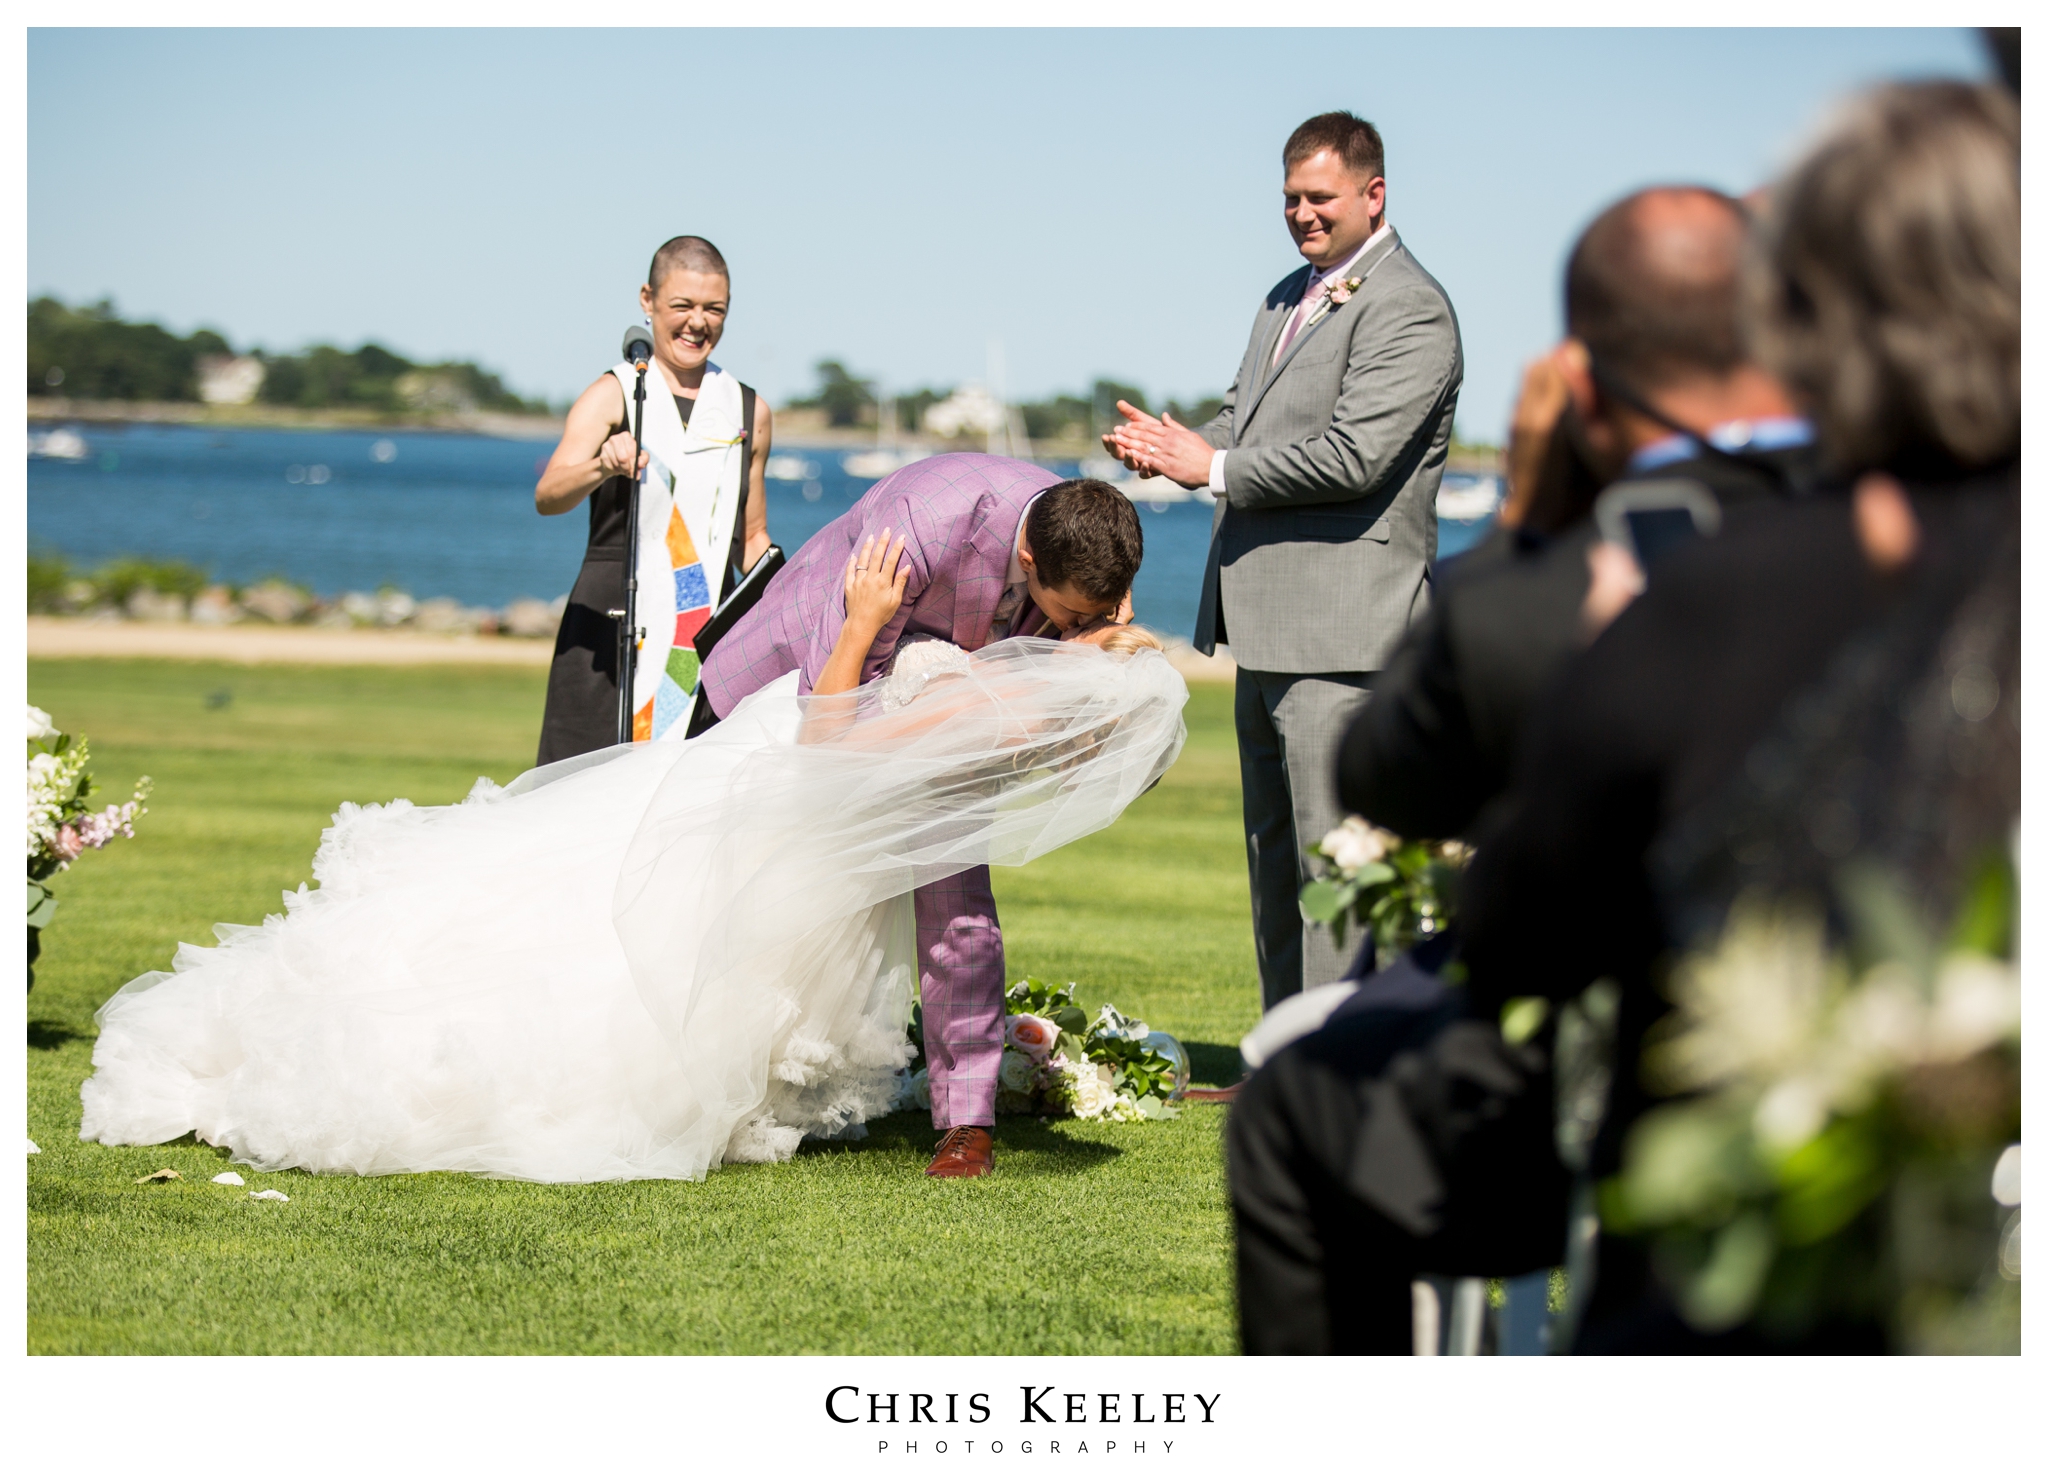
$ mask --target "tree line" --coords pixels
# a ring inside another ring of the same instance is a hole
[[[90,400],[190,402],[199,400],[200,363],[206,358],[237,353],[220,333],[204,328],[180,338],[156,324],[123,321],[110,299],[74,308],[45,295],[29,301],[27,313],[27,392],[31,397],[56,394]],[[500,377],[470,362],[415,363],[370,341],[353,350],[317,344],[294,354],[272,354],[258,348],[249,352],[265,370],[255,398],[259,403],[307,409],[360,408],[393,412],[471,408],[516,413],[545,413],[545,402],[524,399],[506,388]]]

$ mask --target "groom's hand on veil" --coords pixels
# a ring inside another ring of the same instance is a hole
[[[1215,448],[1197,432],[1177,422],[1170,414],[1161,419],[1120,400],[1116,409],[1126,417],[1126,424],[1105,434],[1102,441],[1110,453],[1143,477],[1164,476],[1190,489],[1207,486]]]

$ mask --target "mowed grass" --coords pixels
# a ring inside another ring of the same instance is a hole
[[[920,1175],[934,1138],[923,1115],[890,1116],[862,1143],[804,1152],[785,1165],[724,1167],[702,1182],[542,1186],[440,1174],[375,1178],[249,1175],[246,1189],[211,1185],[227,1154],[189,1140],[165,1147],[112,1148],[80,1143],[78,1086],[90,1072],[94,1009],[129,978],[167,965],[177,940],[211,943],[214,921],[256,922],[302,881],[320,832],[341,800],[457,801],[481,774],[503,781],[530,764],[542,706],[541,674],[468,669],[307,669],[86,660],[29,664],[29,698],[93,744],[95,777],[116,798],[144,771],[157,788],[139,832],[60,877],[60,905],[27,1006],[28,1127],[42,1154],[28,1158],[28,1350],[40,1353],[520,1352],[1209,1353],[1234,1350],[1231,1242],[1221,1174],[1221,1108],[1193,1104],[1173,1123],[1108,1126],[1004,1118],[997,1127],[998,1175],[971,1183],[936,1183]],[[1201,685],[1189,704],[1189,746],[1171,774],[1112,828],[1022,870],[996,870],[1010,971],[1079,981],[1090,1005],[1109,999],[1191,1044],[1199,1080],[1225,1083],[1239,1071],[1234,1044],[1257,1018],[1229,692]],[[136,1185],[159,1166],[180,1170],[182,1181]],[[285,1205],[250,1200],[264,1186],[288,1193]]]

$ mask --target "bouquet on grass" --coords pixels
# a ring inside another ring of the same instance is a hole
[[[95,810],[88,801],[94,786],[85,768],[89,755],[86,741],[58,732],[45,711],[27,706],[27,918],[29,985],[32,989],[41,930],[50,924],[58,902],[46,881],[69,868],[87,849],[99,850],[116,836],[133,837],[133,821],[147,810],[143,804],[151,785],[149,777],[141,778],[130,801]]]
[[[1189,1058],[1179,1041],[1105,1004],[1091,1025],[1075,1001],[1077,983],[1054,985],[1026,976],[1007,989],[1005,1045],[1000,1064],[996,1105],[998,1113],[1125,1121],[1174,1119],[1189,1077]],[[904,1076],[898,1103],[928,1108],[930,1101],[920,1007],[914,1009],[909,1032],[917,1054]]]
[[[1905,895],[1874,870],[1843,875],[1849,945],[1833,949],[1817,914],[1750,901],[1739,902],[1714,948],[1680,962],[1668,989],[1676,1007],[1645,1046],[1643,1077],[1659,1093],[1690,1096],[1651,1110],[1631,1132],[1622,1173],[1602,1186],[1601,1213],[1608,1226],[1648,1236],[1658,1268],[1694,1327],[1719,1332],[1750,1320],[1782,1342],[1844,1323],[1882,1328],[1893,1351],[2019,1351],[2019,981],[2013,956],[2014,880],[2003,861],[1982,871],[1946,933],[1929,929]]]
[[[1308,851],[1328,862],[1325,871],[1302,888],[1299,904],[1304,919],[1326,924],[1340,950],[1352,921],[1371,932],[1377,961],[1382,966],[1413,946],[1430,939],[1447,927],[1454,907],[1457,882],[1472,850],[1460,841],[1405,840],[1353,814]]]

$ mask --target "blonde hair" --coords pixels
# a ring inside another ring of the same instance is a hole
[[[1098,644],[1104,651],[1126,657],[1143,650],[1164,651],[1164,644],[1158,636],[1142,626],[1125,624],[1114,627]]]

